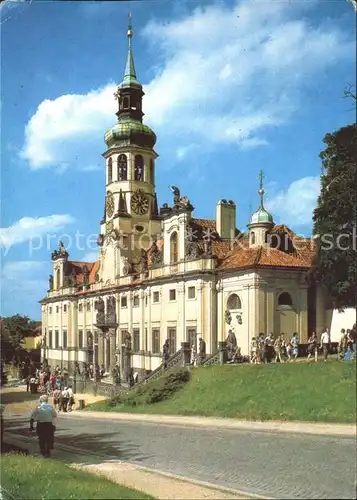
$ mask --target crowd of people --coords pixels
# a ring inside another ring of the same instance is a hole
[[[286,334],[282,333],[275,338],[273,333],[266,335],[262,333],[252,339],[250,347],[250,356],[241,356],[241,350],[237,345],[236,337],[233,331],[229,330],[227,339],[228,363],[239,362],[249,362],[254,364],[258,364],[272,362],[278,362],[282,363],[296,360],[300,353],[300,343],[298,333],[294,333],[289,339]],[[325,363],[330,352],[331,338],[328,327],[318,336],[315,331],[309,337],[307,343],[307,360],[313,359],[317,363],[319,351],[322,352]],[[356,325],[353,325],[353,329],[341,329],[341,336],[338,347],[339,360],[347,360],[354,359],[356,355]]]

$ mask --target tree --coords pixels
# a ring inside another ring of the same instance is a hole
[[[0,326],[1,348],[2,358],[9,358],[19,354],[23,347],[23,339],[26,337],[32,337],[38,335],[39,326],[38,322],[32,320],[26,316],[22,316],[18,314],[17,315],[5,318],[1,318]]]
[[[322,162],[321,189],[317,207],[314,212],[314,232],[317,243],[317,253],[313,273],[315,280],[323,286],[336,308],[356,307],[357,303],[357,125],[353,124],[342,128],[331,134],[326,134],[324,141],[326,148],[320,155]]]

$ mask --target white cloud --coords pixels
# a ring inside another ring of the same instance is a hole
[[[30,315],[31,319],[40,319],[40,309],[38,302],[45,294],[48,288],[48,281],[42,278],[51,272],[51,262],[37,261],[6,261],[2,267],[1,276],[2,299],[1,304],[2,309],[1,314],[5,316],[12,315],[17,313]]]
[[[182,160],[187,157],[188,154],[198,147],[197,146],[196,144],[190,144],[186,146],[179,147],[176,152],[176,156],[178,160]]]
[[[317,200],[320,190],[320,177],[305,177],[291,183],[286,189],[276,193],[272,193],[272,197],[267,200],[266,205],[267,209],[272,213],[275,219],[279,219],[279,222],[284,223],[293,227],[294,225],[301,226],[312,224],[312,219],[313,211],[317,204]]]
[[[85,254],[81,260],[83,262],[95,262],[98,260],[99,256],[99,252],[89,252]]]
[[[215,5],[197,9],[187,17],[167,22],[150,22],[142,32],[153,55],[161,60],[153,80],[145,85],[144,109],[147,123],[152,126],[166,144],[174,142],[178,160],[188,141],[200,144],[234,143],[239,147],[258,147],[267,143],[266,132],[273,127],[285,124],[304,101],[299,97],[310,84],[316,86],[316,77],[342,57],[353,57],[355,42],[337,29],[321,25],[314,28],[301,14],[304,2],[258,2],[251,0],[232,7]],[[115,86],[110,84],[84,95],[64,95],[52,100],[43,101],[26,126],[26,138],[22,154],[33,170],[71,161],[74,153],[83,155],[83,139],[99,138],[108,126],[113,125],[116,106],[113,96]],[[86,161],[81,155],[77,160],[82,168]]]
[[[57,231],[61,231],[69,224],[75,222],[74,218],[67,214],[62,215],[53,215],[35,218],[31,217],[24,217],[20,219],[12,225],[6,228],[0,228],[0,247],[5,248],[5,254],[8,252],[12,245],[26,242],[35,239],[41,238]]]

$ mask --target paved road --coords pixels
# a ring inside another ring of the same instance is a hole
[[[220,485],[275,498],[305,499],[356,498],[355,476],[356,464],[355,439],[271,432],[252,432],[233,430],[223,430],[203,429],[147,423],[90,420],[76,418],[73,414],[59,419],[58,423],[57,442],[63,444],[88,451],[87,462],[93,462],[92,454],[99,453],[109,459],[123,460],[140,465]],[[8,430],[18,435],[25,434],[29,424],[19,419],[7,424]]]

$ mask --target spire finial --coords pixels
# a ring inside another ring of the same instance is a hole
[[[131,12],[129,12],[128,17],[129,19],[128,24],[128,28],[127,35],[129,39],[129,44],[130,42],[131,37],[132,39],[133,33],[132,26],[131,22],[132,16]]]
[[[260,170],[259,175],[259,188],[258,193],[260,197],[260,205],[262,209],[264,206],[264,194],[265,192],[263,186],[264,174],[262,170]]]

